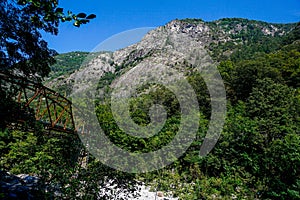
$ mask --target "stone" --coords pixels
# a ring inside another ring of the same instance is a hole
[[[157,193],[158,198],[159,197],[164,197],[164,196],[163,192],[159,191]]]
[[[29,200],[39,199],[34,197],[34,193],[35,195],[39,189],[39,178],[37,177],[32,176],[24,174],[21,174],[16,176],[4,171],[0,171],[0,194],[4,195],[5,196],[1,196],[5,199],[20,199]]]

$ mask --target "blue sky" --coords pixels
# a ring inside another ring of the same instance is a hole
[[[195,0],[138,0],[125,0],[121,1],[113,0],[59,0],[59,4],[66,10],[70,10],[75,13],[84,12],[88,14],[94,13],[98,17],[90,22],[90,23],[79,28],[74,27],[69,23],[61,23],[58,36],[52,36],[48,34],[43,34],[44,39],[48,42],[50,48],[57,50],[60,53],[78,50],[81,51],[90,51],[95,48],[98,44],[110,37],[121,32],[133,29],[145,27],[155,27],[163,25],[174,19],[195,18],[200,18],[206,21],[211,21],[226,17],[238,17],[277,23],[287,23],[300,21],[300,0],[245,0],[209,0],[205,1]],[[139,39],[144,32],[140,31],[140,35],[136,35],[132,42]]]

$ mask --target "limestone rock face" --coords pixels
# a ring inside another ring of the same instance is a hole
[[[102,53],[88,62],[83,63],[81,68],[73,73],[68,77],[58,77],[49,84],[54,87],[65,86],[72,88],[72,92],[79,92],[94,84],[93,80],[101,78],[105,72],[115,72],[116,68],[121,69],[130,68],[137,65],[148,66],[159,64],[163,64],[169,66],[182,66],[186,57],[197,48],[204,50],[205,45],[210,44],[210,29],[208,25],[201,23],[194,25],[175,20],[146,34],[142,40],[138,43],[112,53]]]
[[[209,57],[213,57],[214,49],[221,45],[228,45],[232,47],[229,49],[224,48],[223,52],[217,52],[224,56],[228,56],[233,52],[237,50],[239,45],[247,44],[247,34],[251,35],[253,30],[260,32],[267,37],[272,37],[281,36],[292,30],[293,26],[291,25],[285,27],[281,25],[236,18],[231,19],[222,19],[211,22],[206,22],[196,19],[178,20],[174,20],[147,33],[140,42],[114,52],[107,52],[101,53],[92,59],[86,59],[87,61],[82,63],[81,68],[68,76],[62,76],[55,79],[47,85],[56,88],[66,88],[69,90],[68,95],[82,91],[96,83],[94,80],[98,80],[107,72],[114,73],[131,69],[137,66],[143,67],[161,64],[173,67],[182,71],[184,71],[188,63],[187,61],[196,50],[198,55],[203,56],[199,61],[204,65],[214,62]]]

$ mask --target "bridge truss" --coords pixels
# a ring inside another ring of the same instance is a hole
[[[39,121],[43,124],[45,129],[52,130],[69,133],[75,133],[75,127],[72,110],[72,102],[66,98],[55,91],[48,88],[40,83],[35,82],[22,77],[6,74],[0,72],[0,90],[10,90],[9,93],[11,96],[21,107],[20,109],[26,114],[34,113],[35,120]],[[19,115],[17,120],[21,121],[25,119],[25,116]]]

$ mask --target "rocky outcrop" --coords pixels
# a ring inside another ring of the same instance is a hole
[[[24,174],[21,174],[16,176],[3,171],[0,171],[0,199],[7,200],[20,200],[18,199],[26,200],[39,199],[38,197],[40,192],[39,183],[39,178],[32,176]]]
[[[87,57],[87,61],[83,63],[81,68],[68,76],[62,76],[55,79],[49,84],[53,88],[60,88],[68,90],[67,94],[69,95],[73,92],[79,92],[94,84],[91,80],[100,79],[106,71],[114,73],[123,69],[127,70],[138,65],[143,65],[143,63],[154,64],[158,63],[170,66],[175,66],[181,69],[186,64],[185,59],[196,49],[201,49],[201,51],[206,51],[205,55],[213,55],[213,49],[220,45],[236,45],[247,44],[247,38],[251,38],[252,34],[256,34],[259,32],[267,37],[275,37],[283,35],[290,31],[295,25],[270,24],[265,22],[235,18],[231,19],[222,19],[211,22],[205,22],[201,20],[194,19],[180,20],[174,20],[147,33],[140,42],[117,51],[109,53],[105,52],[101,53],[92,59]],[[229,50],[225,48],[219,55],[229,56],[236,49],[232,48]]]

